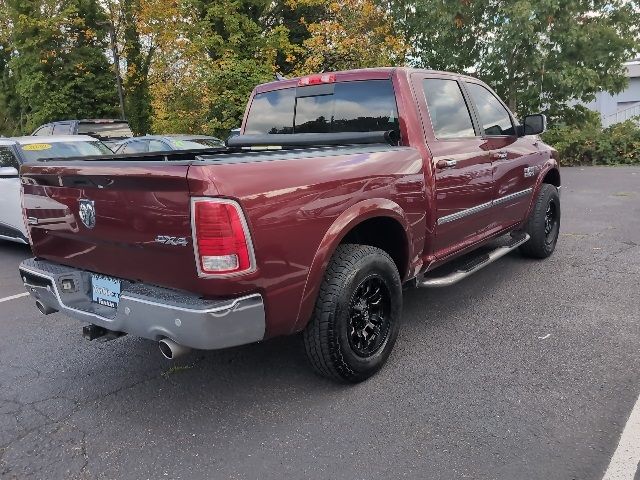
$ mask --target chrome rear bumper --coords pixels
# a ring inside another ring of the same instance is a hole
[[[38,301],[46,306],[64,313],[70,317],[117,332],[124,332],[157,341],[163,338],[168,338],[182,345],[197,349],[212,350],[261,341],[265,332],[265,311],[262,296],[258,294],[219,300],[206,300],[184,292],[122,280],[120,300],[116,309],[94,303],[91,297],[91,273],[39,259],[29,259],[22,262],[19,268],[22,279],[28,292]],[[69,286],[69,279],[73,285],[72,289],[63,289],[63,280]]]

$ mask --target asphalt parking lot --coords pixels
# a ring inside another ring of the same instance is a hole
[[[602,479],[640,391],[640,168],[563,169],[563,215],[560,241],[555,256],[544,262],[531,261],[512,254],[450,289],[435,291],[410,290],[406,296],[403,328],[389,364],[374,379],[356,386],[339,386],[316,376],[309,369],[297,338],[283,339],[217,352],[195,352],[173,364],[162,358],[155,343],[127,336],[105,344],[83,340],[80,324],[59,314],[42,317],[28,296],[0,302],[0,478],[338,479]],[[30,253],[27,248],[0,242],[0,299],[24,292],[16,268]]]

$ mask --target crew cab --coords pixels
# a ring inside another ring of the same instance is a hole
[[[344,382],[360,382],[379,370],[390,355],[400,329],[404,287],[439,288],[451,286],[516,248],[528,257],[546,258],[555,250],[560,224],[560,176],[555,151],[537,136],[546,128],[544,115],[525,116],[521,125],[490,87],[475,78],[450,73],[398,68],[383,68],[330,73],[274,82],[256,87],[249,100],[240,134],[227,140],[227,150],[166,161],[150,156],[100,160],[52,161],[22,167],[22,190],[33,199],[25,210],[34,257],[20,265],[22,280],[44,314],[60,311],[87,324],[84,336],[114,338],[128,332],[157,342],[166,358],[174,358],[191,349],[218,349],[301,333],[310,363],[320,374]]]

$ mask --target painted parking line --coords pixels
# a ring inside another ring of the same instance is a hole
[[[612,458],[603,480],[634,480],[635,475],[640,465],[640,398],[639,396],[624,429],[617,448]]]
[[[7,297],[3,298],[0,299],[0,303],[24,297],[30,295],[28,292],[24,292],[26,293],[23,293]]]

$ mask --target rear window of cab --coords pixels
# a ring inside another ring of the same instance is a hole
[[[341,132],[399,131],[399,120],[394,90],[390,80],[366,80],[289,88],[256,94],[250,108],[245,127],[245,134],[336,133]]]

